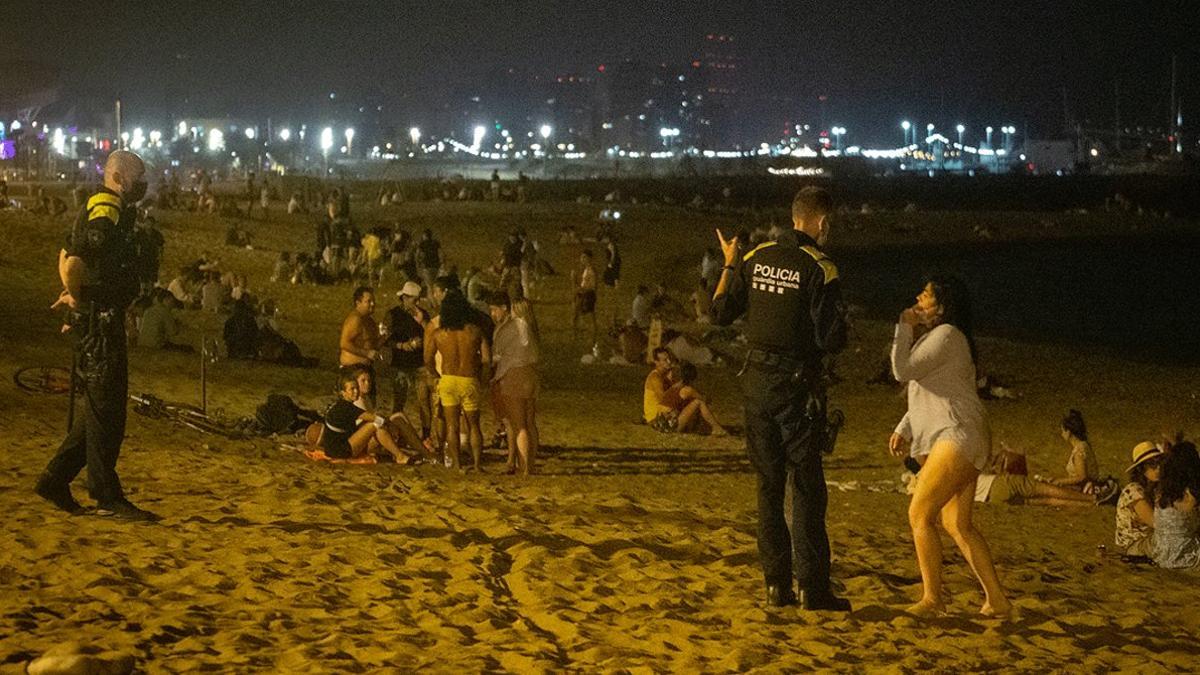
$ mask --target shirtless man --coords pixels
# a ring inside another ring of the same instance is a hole
[[[447,292],[442,302],[438,323],[425,343],[424,360],[426,369],[435,376],[437,372],[437,357],[441,357],[441,378],[437,386],[437,393],[444,410],[446,429],[446,443],[452,468],[460,468],[460,447],[459,424],[461,411],[466,419],[474,469],[481,472],[482,433],[480,427],[479,411],[482,394],[480,379],[484,374],[485,365],[491,362],[490,349],[479,326],[472,321],[476,312],[459,290]]]
[[[381,358],[384,339],[374,318],[375,300],[373,288],[361,286],[354,291],[354,308],[344,320],[340,335],[339,346],[339,366],[362,365],[366,367],[370,376],[371,384],[368,404],[373,410],[377,382],[374,365],[375,361]]]

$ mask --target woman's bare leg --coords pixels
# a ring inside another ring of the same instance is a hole
[[[685,433],[691,431],[699,414],[701,402],[699,399],[693,399],[685,405],[678,415],[676,430],[680,433]]]
[[[348,440],[352,455],[352,457],[357,458],[369,453],[374,448],[375,432],[376,430],[373,424],[362,424],[357,427]]]
[[[406,447],[413,451],[407,454],[414,456],[423,454],[423,444],[415,429],[408,420],[405,414],[400,411],[391,415],[388,419],[388,423],[387,428],[393,431],[393,436],[403,440]]]
[[[536,420],[536,414],[537,402],[536,398],[531,398],[526,401],[526,409],[527,417],[526,428],[529,435],[530,443],[530,453],[531,465],[536,459],[540,446],[540,440]]]
[[[530,463],[530,442],[527,424],[527,401],[519,398],[505,399],[505,409],[509,416],[507,420],[512,439],[510,441],[510,448],[515,447],[517,454],[517,467],[521,475],[528,476],[531,470]]]
[[[1033,498],[1038,499],[1044,499],[1056,505],[1095,505],[1095,497],[1076,490],[1042,482],[1034,481]]]
[[[918,603],[910,607],[908,611],[919,616],[933,616],[945,610],[942,598],[942,547],[937,526],[938,516],[944,506],[967,486],[974,485],[976,470],[957,450],[951,443],[939,442],[934,446],[922,470],[908,513],[916,550],[918,564],[923,584],[923,595]]]
[[[517,470],[518,462],[518,453],[516,439],[516,434],[509,420],[506,416],[501,422],[502,427],[505,431],[506,441],[508,452],[506,460],[506,469],[509,473],[513,473]]]
[[[725,436],[727,433],[723,426],[719,423],[714,415],[705,401],[700,400],[699,411],[702,417],[711,427],[713,435],[720,436]]]
[[[972,516],[975,486],[973,479],[963,487],[958,494],[945,505],[941,512],[943,525],[953,539],[982,585],[985,593],[985,600],[980,613],[989,616],[1007,616],[1013,607],[1006,597],[1000,583],[987,542],[973,523]],[[957,459],[964,464],[970,466],[964,456]]]

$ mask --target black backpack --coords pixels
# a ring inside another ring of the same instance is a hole
[[[289,396],[281,394],[269,394],[265,403],[259,406],[256,410],[255,420],[265,434],[287,433],[296,428],[301,410]]]

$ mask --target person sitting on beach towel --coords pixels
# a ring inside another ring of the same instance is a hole
[[[395,439],[396,428],[384,417],[361,409],[354,403],[359,397],[358,372],[351,368],[344,368],[339,372],[338,381],[339,399],[327,411],[324,418],[324,426],[318,444],[328,457],[334,459],[354,459],[372,453],[382,447],[400,464],[409,464],[413,457],[400,448]]]

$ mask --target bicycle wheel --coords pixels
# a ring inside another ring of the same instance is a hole
[[[70,392],[71,374],[69,369],[56,366],[29,366],[17,370],[13,376],[13,381],[16,386],[24,391],[31,393],[64,394]]]

